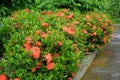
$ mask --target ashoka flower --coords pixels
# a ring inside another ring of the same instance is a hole
[[[63,26],[63,31],[66,32],[70,29],[69,28],[65,26],[64,28]]]
[[[24,43],[23,45],[25,48],[25,50],[30,50],[31,48],[31,47],[30,43]]]
[[[86,30],[81,31],[85,34],[89,33],[86,31],[88,30]]]
[[[58,45],[61,46],[62,46],[62,42],[60,41],[58,41]]]
[[[41,21],[43,19],[39,17],[38,20],[39,21]]]
[[[96,29],[96,25],[95,24],[92,28],[94,31]]]
[[[92,44],[91,47],[92,48],[96,47]]]
[[[49,53],[45,55],[45,59],[47,62],[47,64],[51,62],[52,60],[52,55]]]
[[[48,70],[52,70],[53,69],[55,64],[53,63],[49,63],[49,65],[48,63],[46,67],[47,69]]]
[[[7,80],[7,78],[5,74],[1,74],[0,76],[0,80]]]
[[[31,53],[32,58],[39,58],[40,56],[40,49],[38,47],[34,47],[34,45],[31,49],[32,53],[32,55]]]
[[[44,22],[42,23],[42,27],[46,28],[50,25],[48,23]]]
[[[40,30],[36,30],[35,33],[35,34],[39,35],[37,34],[40,34]]]
[[[93,36],[96,36],[97,33],[95,32],[94,31]]]
[[[46,38],[46,34],[47,35],[44,31],[41,36],[42,38]]]
[[[65,14],[67,11],[68,13],[68,9],[64,9]]]
[[[31,67],[32,72],[35,72],[36,71],[36,67],[32,68]]]
[[[27,35],[26,39],[27,43],[31,43],[32,41],[32,40],[29,35],[28,37]]]
[[[74,14],[72,13],[69,15],[65,17],[68,19],[69,19],[73,18]]]
[[[41,42],[39,41],[37,41],[36,44],[36,46],[41,46]]]
[[[48,34],[51,34],[51,31],[47,31]]]
[[[64,13],[62,12],[60,12],[56,15],[60,17],[64,15]]]
[[[75,29],[74,28],[69,28],[68,33],[68,34],[73,35],[75,34]]]
[[[85,17],[88,22],[91,18],[89,15],[86,15]]]
[[[73,28],[63,27],[63,31],[71,35],[74,35],[75,33],[75,29]]]
[[[75,23],[73,24],[78,25],[79,23],[79,21],[75,21]]]
[[[67,80],[72,80],[72,78],[67,78]]]
[[[16,78],[13,80],[20,80],[20,78]]]
[[[107,43],[107,38],[105,36],[103,39],[104,44],[105,43]]]
[[[73,72],[71,72],[71,76],[74,77],[75,75],[75,73]]]

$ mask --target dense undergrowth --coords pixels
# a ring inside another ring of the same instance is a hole
[[[15,80],[66,80],[70,80],[74,77],[78,67],[80,66],[80,62],[85,56],[87,54],[94,51],[94,50],[99,48],[106,43],[109,42],[110,36],[112,36],[113,26],[112,28],[112,23],[107,15],[104,14],[100,12],[89,12],[85,14],[82,14],[78,12],[72,11],[68,9],[58,9],[55,11],[45,11],[37,12],[33,10],[25,9],[23,10],[14,12],[10,17],[2,19],[2,27],[0,27],[0,38],[1,42],[0,43],[3,48],[3,52],[0,65],[0,75],[1,73],[0,79],[2,78],[10,80],[12,79]]]

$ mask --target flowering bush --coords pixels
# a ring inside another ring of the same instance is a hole
[[[85,54],[85,52],[89,52],[93,51],[98,48],[100,48],[103,44],[108,42],[113,29],[112,24],[110,21],[104,14],[100,13],[91,12],[84,15],[81,14],[76,12],[69,11],[68,9],[60,10],[54,11],[56,12],[50,11],[46,12],[46,11],[39,12],[31,11],[28,9],[24,9],[26,10],[19,11],[12,14],[9,18],[3,19],[3,26],[0,31],[1,32],[5,31],[4,29],[8,30],[10,32],[4,32],[4,34],[9,34],[5,37],[1,38],[4,44],[4,51],[3,55],[1,59],[0,70],[0,79],[5,78],[4,80],[8,79],[13,80],[66,80],[70,80],[74,77],[78,67],[80,66],[80,61],[84,58]]]

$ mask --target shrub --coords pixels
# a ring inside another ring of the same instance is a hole
[[[38,3],[40,4],[36,4],[37,8],[44,10],[45,9],[52,9],[53,10],[57,8],[67,8],[74,9],[78,9],[83,12],[89,11],[93,11],[97,9],[99,10],[103,10],[102,11],[107,9],[108,7],[108,1],[104,0],[97,0],[93,1],[89,0],[43,0],[45,1],[41,0],[35,0],[40,2]]]
[[[4,45],[4,51],[2,59],[1,57],[0,72],[1,76],[0,77],[6,77],[9,79],[15,79],[15,78],[23,80],[59,80],[63,80],[70,79],[74,77],[81,60],[85,57],[85,52],[92,51],[93,51],[98,48],[105,43],[107,43],[110,36],[112,32],[112,28],[111,23],[105,15],[101,13],[95,13],[90,12],[85,15],[83,15],[77,12],[69,11],[68,9],[60,10],[54,11],[56,12],[50,11],[46,12],[46,11],[39,12],[31,11],[28,9],[24,9],[24,10],[16,12],[15,12],[8,18],[3,19],[3,22],[2,20],[3,25],[2,29],[4,29],[7,31],[0,30],[2,32],[9,34],[9,36],[8,37],[4,37],[4,39],[0,38],[4,43],[1,44]]]

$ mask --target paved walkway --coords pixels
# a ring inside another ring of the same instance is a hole
[[[91,65],[84,76],[82,80],[120,80],[120,26],[118,25],[115,26],[115,30],[114,32],[115,38],[111,40],[111,42],[103,47],[102,51],[101,49],[100,51],[97,55],[96,57],[93,61]]]

